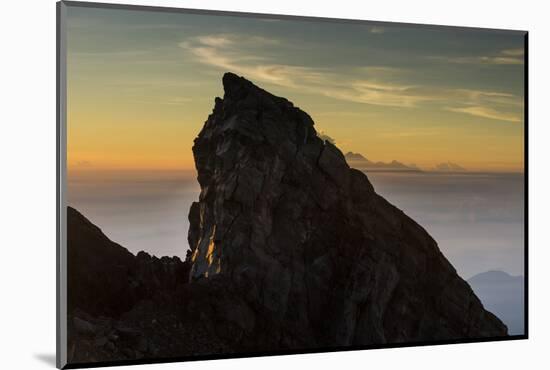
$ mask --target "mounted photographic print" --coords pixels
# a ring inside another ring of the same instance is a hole
[[[58,367],[83,367],[457,343],[527,338],[527,212],[527,121],[527,31],[514,31],[74,2],[58,2]]]

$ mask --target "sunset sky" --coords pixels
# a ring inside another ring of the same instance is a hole
[[[343,152],[355,151],[374,161],[398,161],[428,170],[442,162],[453,162],[473,172],[460,174],[406,173],[367,173],[377,192],[425,227],[464,279],[490,269],[523,275],[524,235],[524,179],[523,172],[523,110],[524,92],[523,35],[519,32],[356,24],[328,21],[280,20],[230,16],[197,15],[129,10],[100,9],[68,6],[68,204],[75,207],[114,240],[135,253],[144,250],[152,254],[185,257],[187,251],[188,211],[199,194],[191,147],[213,107],[215,97],[223,95],[221,77],[228,70],[245,77],[274,94],[286,97],[313,117],[317,130],[331,136]]]
[[[68,170],[168,170],[193,168],[192,143],[212,109],[214,97],[223,95],[221,77],[227,70],[241,75],[273,93],[287,98],[313,117],[317,129],[331,136],[343,151],[358,152],[375,161],[398,160],[428,169],[441,162],[451,161],[473,171],[523,171],[523,109],[524,91],[523,36],[520,32],[446,29],[292,20],[259,19],[239,17],[68,7]]]

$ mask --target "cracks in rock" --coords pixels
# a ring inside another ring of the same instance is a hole
[[[216,135],[224,133],[228,154],[223,172],[217,171],[210,185],[209,196],[220,197],[223,186],[227,189],[225,197],[208,216],[225,223],[222,239],[232,243],[227,277],[232,283],[240,280],[258,315],[267,313],[272,300],[276,310],[285,310],[262,328],[272,330],[278,336],[271,339],[281,346],[301,341],[295,336],[298,330],[306,335],[313,334],[309,342],[337,340],[345,344],[356,340],[422,340],[435,330],[429,322],[443,322],[441,334],[465,318],[450,319],[446,315],[457,310],[450,302],[445,285],[452,283],[453,272],[440,257],[424,230],[409,220],[405,214],[375,193],[370,182],[352,173],[338,149],[326,142],[311,136],[315,129],[298,108],[292,108],[251,85],[234,85],[233,101],[224,102],[224,115],[238,116],[239,122],[232,122],[233,127],[209,126],[202,135],[217,141]],[[469,301],[465,320],[473,321],[482,313],[468,292],[463,292]],[[213,149],[204,147],[198,153],[206,156]],[[370,193],[360,197],[352,197],[352,191]],[[404,320],[402,328],[396,327],[396,319]],[[221,166],[210,159],[208,166]],[[249,88],[254,91],[238,92],[240,88]],[[462,285],[456,284],[456,290],[463,291]],[[252,269],[237,276],[237,271]],[[472,329],[467,335],[474,335],[477,329]],[[219,117],[212,117],[212,121],[221,122]],[[231,189],[230,178],[236,185]],[[209,201],[205,207],[214,207]]]

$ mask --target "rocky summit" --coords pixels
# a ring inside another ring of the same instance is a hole
[[[193,150],[201,191],[199,199],[190,207],[189,250],[185,261],[166,257],[158,258],[141,252],[136,256],[112,241],[75,209],[68,208],[68,358],[70,364],[148,358],[164,358],[290,350],[306,350],[503,336],[507,335],[507,326],[484,308],[468,284],[460,278],[427,232],[417,223],[377,194],[364,172],[349,167],[341,151],[334,145],[318,137],[312,118],[287,100],[273,95],[231,72],[223,76],[224,98],[215,98],[215,106],[194,143]]]
[[[231,73],[223,75],[224,98],[216,98],[214,109],[194,143],[193,150],[201,191],[199,201],[192,205],[189,216],[190,272],[191,282],[212,290],[220,322],[229,321],[241,335],[236,337],[244,347],[257,349],[300,348],[414,342],[502,336],[507,334],[507,327],[490,312],[486,311],[472,290],[443,255],[432,237],[416,222],[376,193],[365,173],[349,167],[342,152],[334,145],[318,137],[312,118],[287,100],[273,95],[243,78]],[[220,300],[214,296],[221,286],[225,292]]]

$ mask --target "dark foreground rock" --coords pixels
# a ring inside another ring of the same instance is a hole
[[[94,315],[103,315],[113,317],[117,317],[121,314],[128,311],[138,302],[144,299],[153,299],[158,302],[167,303],[174,300],[174,293],[186,283],[190,264],[181,261],[178,257],[166,257],[158,258],[141,251],[136,257],[125,248],[109,240],[99,228],[93,224],[75,209],[68,206],[67,212],[68,278],[68,313],[78,308]]]
[[[69,364],[153,358],[166,358],[178,356],[202,355],[233,352],[233,348],[217,339],[211,323],[189,314],[189,297],[188,288],[189,264],[176,257],[157,258],[141,251],[136,257],[126,249],[113,242],[97,227],[76,210],[70,207],[67,209],[68,239],[68,320],[68,342],[67,351]]]
[[[467,283],[462,280],[424,229],[376,193],[365,174],[349,167],[338,147],[317,137],[312,118],[285,99],[274,96],[241,77],[228,73],[223,77],[224,99],[216,98],[214,108],[193,146],[201,193],[189,212],[190,226],[188,238],[191,251],[184,263],[177,258],[155,258],[143,252],[135,256],[106,237],[99,229],[74,209],[68,208],[68,360],[72,363],[284,350],[299,350],[360,345],[446,340],[506,336],[506,326],[484,308]]]

